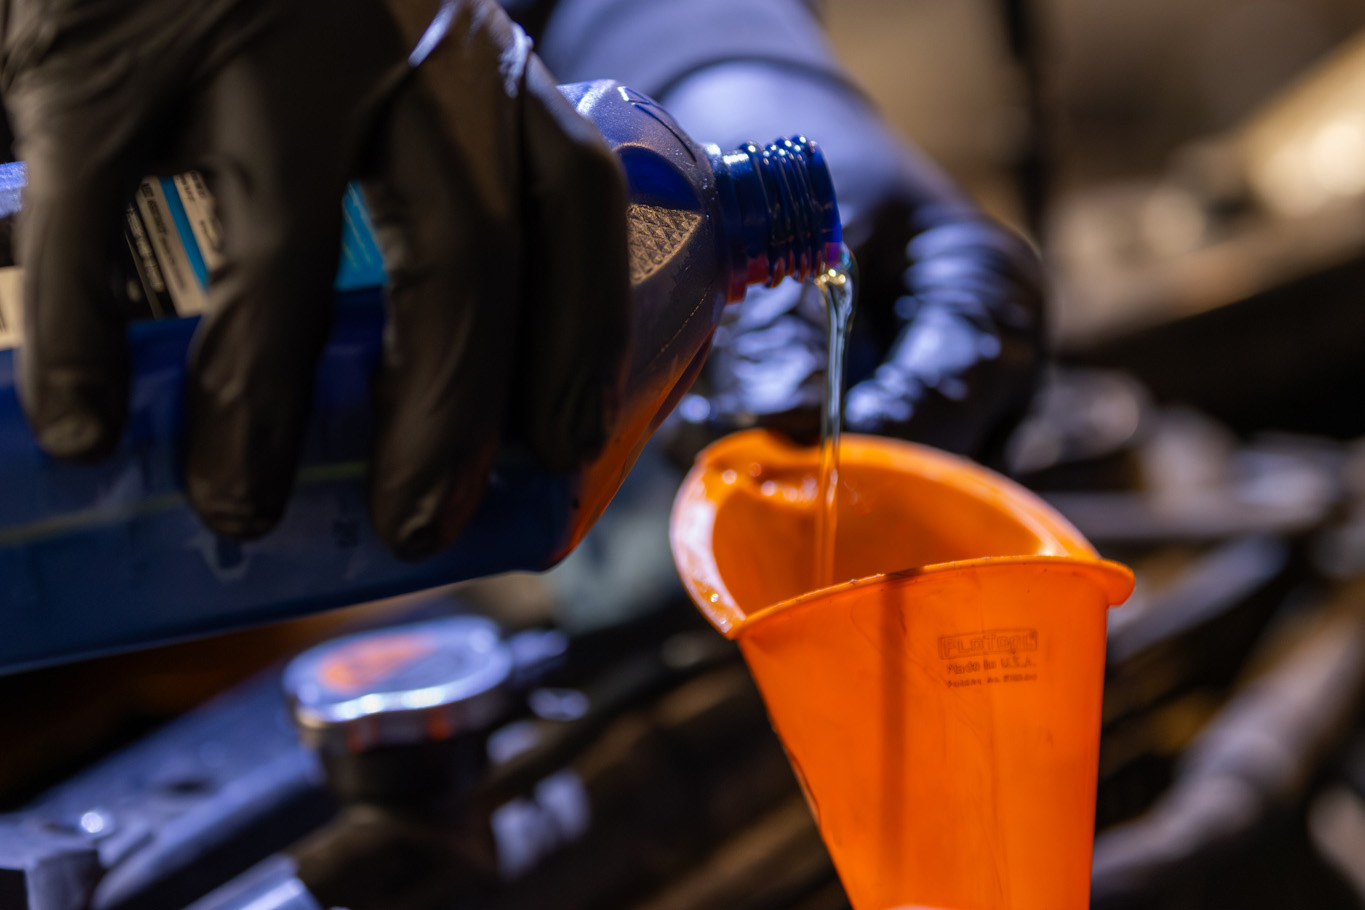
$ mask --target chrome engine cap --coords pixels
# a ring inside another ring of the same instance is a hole
[[[282,679],[293,717],[306,744],[323,750],[356,753],[377,747],[445,740],[493,724],[507,708],[514,659],[496,624],[482,617],[456,616],[355,634],[320,645],[292,660]]]

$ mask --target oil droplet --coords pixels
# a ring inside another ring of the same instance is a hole
[[[722,477],[723,482],[727,484],[734,484],[737,480],[738,476],[735,470],[730,469],[723,472]]]
[[[776,482],[769,480],[763,482],[760,488],[760,491],[762,495],[770,497],[776,494],[778,488]]]

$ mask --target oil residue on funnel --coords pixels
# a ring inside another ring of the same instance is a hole
[[[840,262],[815,278],[814,283],[822,294],[828,321],[828,358],[821,421],[821,454],[817,490],[816,517],[816,549],[814,589],[827,587],[834,582],[835,551],[837,532],[839,472],[839,450],[842,419],[844,364],[856,297],[856,264],[847,246],[842,246]]]

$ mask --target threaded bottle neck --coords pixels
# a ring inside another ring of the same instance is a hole
[[[715,146],[709,147],[725,222],[723,234],[730,249],[732,262],[729,301],[739,301],[750,284],[773,286],[788,276],[804,281],[838,261],[842,234],[832,181],[821,150],[815,143],[801,136],[759,147],[752,142],[724,155]]]

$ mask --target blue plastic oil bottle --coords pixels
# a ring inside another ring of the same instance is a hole
[[[176,453],[187,351],[197,320],[186,301],[205,286],[211,266],[201,186],[188,177],[146,182],[131,210],[129,245],[151,317],[130,327],[134,366],[128,426],[116,454],[95,466],[61,463],[41,453],[19,410],[13,349],[0,350],[0,672],[272,620],[510,570],[547,568],[570,550],[604,509],[650,435],[696,377],[723,306],[742,298],[748,285],[810,276],[839,258],[840,226],[829,175],[818,147],[800,138],[728,152],[694,142],[651,100],[613,81],[563,86],[563,92],[599,129],[625,168],[630,186],[628,214],[633,311],[626,393],[607,448],[596,461],[575,475],[549,475],[516,451],[505,451],[474,521],[450,549],[424,563],[406,563],[392,556],[369,528],[364,478],[371,435],[369,379],[378,361],[383,321],[383,272],[359,193],[348,194],[335,328],[319,371],[314,410],[294,497],[279,527],[260,541],[244,544],[215,537],[192,514],[178,487]],[[10,165],[0,177],[0,198],[22,184],[22,165]],[[13,304],[0,307],[0,345],[15,338]],[[0,304],[14,301],[16,282],[0,274]]]

